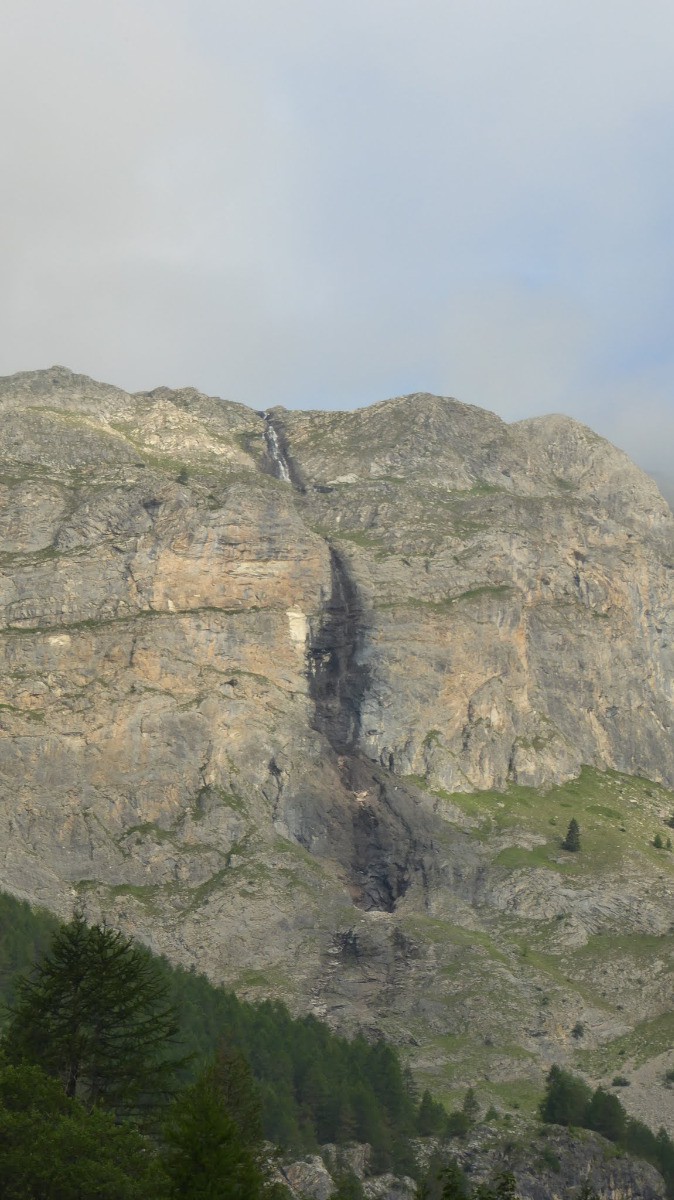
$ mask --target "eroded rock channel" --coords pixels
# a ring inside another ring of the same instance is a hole
[[[310,694],[314,705],[313,728],[323,736],[337,758],[344,788],[352,798],[349,871],[353,898],[361,908],[391,912],[408,889],[415,874],[424,875],[420,860],[428,848],[428,839],[418,839],[406,810],[412,803],[402,787],[394,783],[360,752],[361,712],[371,673],[365,659],[367,625],[365,608],[344,556],[334,545],[330,545],[331,592],[320,621],[310,636],[307,659]],[[286,440],[272,413],[265,413],[265,438],[270,464],[276,476],[302,491],[297,471],[288,452]]]
[[[323,622],[312,638],[309,650],[310,688],[315,707],[314,726],[326,739],[339,755],[355,752],[359,740],[361,707],[368,682],[368,667],[362,662],[363,626],[363,612],[356,588],[342,557],[334,547],[330,547],[332,589]]]

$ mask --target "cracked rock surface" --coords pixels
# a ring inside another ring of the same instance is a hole
[[[655,485],[620,452],[577,422],[555,416],[508,425],[486,412],[440,396],[405,396],[354,413],[256,412],[185,388],[132,395],[58,367],[0,379],[0,885],[67,916],[75,902],[248,996],[276,995],[297,1011],[314,1010],[341,1028],[384,1032],[405,1047],[420,1074],[504,1089],[514,1078],[536,1082],[551,1059],[570,1061],[598,1080],[620,1045],[634,1066],[667,1049],[651,1027],[669,1012],[673,878],[669,853],[652,850],[652,837],[674,808],[673,645],[674,518]],[[559,849],[564,821],[579,815],[585,848],[577,861]],[[652,980],[641,962],[645,938],[662,966]],[[619,971],[595,940],[613,949],[622,956]],[[580,1019],[583,1039],[569,1035]]]

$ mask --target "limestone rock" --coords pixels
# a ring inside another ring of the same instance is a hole
[[[547,1062],[600,1051],[666,1013],[674,974],[672,858],[651,845],[674,806],[674,606],[674,517],[654,485],[623,454],[581,425],[561,416],[507,424],[483,410],[421,393],[352,413],[256,412],[189,389],[130,394],[59,368],[0,379],[0,885],[67,916],[75,903],[248,996],[278,995],[296,1011],[314,1011],[342,1029],[392,1036],[422,1072],[497,1086],[514,1077],[537,1083]],[[578,814],[588,849],[576,864],[564,859],[555,825]],[[657,944],[662,969],[651,975],[642,962],[644,944]],[[581,1047],[569,1035],[581,1015],[587,1031]]]

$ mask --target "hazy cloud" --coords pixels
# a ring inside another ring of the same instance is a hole
[[[671,333],[674,284],[674,10],[668,2],[525,0],[416,0],[135,0],[5,0],[0,48],[0,126],[4,167],[0,209],[2,373],[59,362],[130,388],[187,383],[258,406],[352,406],[416,388],[442,391],[515,417],[556,409],[582,417],[649,464],[671,471],[674,366]]]

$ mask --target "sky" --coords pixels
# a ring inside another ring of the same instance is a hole
[[[618,444],[647,468],[674,476],[674,11],[671,0],[368,0],[32,0],[3,0],[0,51],[0,179],[0,375],[59,364],[131,390],[188,385],[260,408],[352,408],[411,391],[431,391],[494,410],[509,421],[554,410],[578,417]]]

